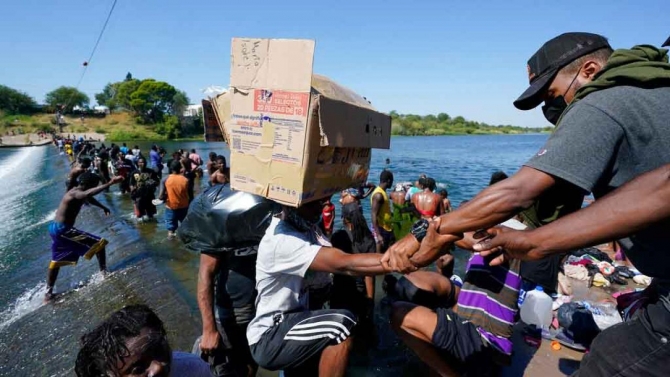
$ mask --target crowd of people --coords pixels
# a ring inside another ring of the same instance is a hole
[[[496,171],[485,189],[454,209],[446,190],[438,190],[434,179],[423,175],[412,185],[394,185],[394,174],[387,168],[381,172],[378,183],[347,189],[340,194],[342,229],[334,229],[337,207],[329,196],[294,207],[285,206],[271,219],[257,245],[244,245],[224,253],[201,251],[197,297],[204,330],[191,355],[177,355],[168,347],[161,321],[149,308],[133,306],[122,309],[83,337],[75,369],[77,375],[167,375],[171,369],[184,371],[176,375],[254,376],[258,368],[283,371],[285,376],[345,376],[350,354],[357,346],[371,347],[376,275],[385,275],[383,287],[392,299],[391,327],[401,339],[437,375],[495,375],[499,367],[510,363],[514,346],[511,337],[519,317],[520,296],[537,287],[550,294],[557,292],[559,271],[568,251],[617,240],[627,259],[652,280],[633,305],[622,308],[624,321],[597,334],[575,375],[594,376],[664,376],[670,373],[665,360],[670,354],[670,262],[666,249],[670,216],[670,136],[666,123],[670,113],[670,68],[666,51],[647,45],[613,51],[605,37],[587,33],[565,33],[545,43],[528,62],[529,88],[513,103],[520,110],[530,110],[540,105],[547,120],[558,127],[544,147],[512,176]],[[123,172],[113,178],[90,161],[81,160],[70,175],[66,194],[50,229],[54,242],[54,271],[49,273],[51,289],[60,264],[75,262],[79,257],[96,255],[104,271],[104,240],[74,229],[74,220],[83,203],[98,205],[92,196],[123,180]],[[169,164],[170,175],[160,184],[164,151],[154,146],[144,162],[145,181],[161,185],[158,199],[166,204],[166,222],[170,236],[188,213],[189,204],[193,199],[193,181],[202,162],[191,153],[175,153]],[[211,154],[206,168],[212,185],[228,184],[226,160]],[[472,252],[462,277],[454,275],[453,245]],[[126,161],[120,147],[92,149],[95,158]],[[362,201],[370,198],[370,222],[364,217]],[[597,200],[582,209],[583,197],[591,192]],[[75,239],[89,242],[84,246],[66,243]],[[128,183],[131,194],[140,183]],[[434,263],[438,271],[425,269]],[[78,148],[90,151],[85,142]]]

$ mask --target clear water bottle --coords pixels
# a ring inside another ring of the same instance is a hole
[[[523,322],[530,325],[535,325],[537,328],[548,329],[551,324],[552,318],[552,299],[543,290],[541,286],[537,286],[534,290],[527,292],[524,302],[520,310],[520,316]]]

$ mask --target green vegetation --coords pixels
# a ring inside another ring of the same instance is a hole
[[[64,116],[64,133],[92,133],[105,134],[107,140],[117,141],[140,140],[163,140],[195,136],[200,139],[203,131],[201,117],[184,117],[183,114],[189,103],[188,95],[168,83],[151,79],[137,80],[129,72],[123,81],[109,83],[94,97],[99,105],[107,106],[112,113],[108,114],[88,108],[90,101],[88,96],[75,88],[62,86],[48,93],[45,98],[46,106],[40,110],[48,113],[38,113],[39,107],[31,97],[17,90],[0,85],[0,131],[3,135],[13,132],[19,134],[56,130],[56,117],[54,113],[59,108]],[[75,105],[81,108],[74,110]]]
[[[495,126],[480,122],[469,121],[460,116],[452,118],[446,113],[441,113],[437,115],[428,115],[424,116],[409,114],[399,114],[395,111],[391,111],[390,115],[392,119],[392,135],[417,136],[424,136],[482,134],[516,134],[527,133],[550,132],[553,127],[537,128],[528,128],[506,125]]]
[[[77,106],[81,108],[88,106],[90,99],[86,94],[73,87],[62,86],[46,94],[45,99],[46,104],[52,109],[59,108],[63,109],[63,113],[72,113],[74,107]]]
[[[7,114],[30,114],[35,112],[37,105],[33,98],[26,94],[17,90],[8,87],[0,84],[0,111],[1,111]]]
[[[109,83],[104,87],[102,92],[95,95],[97,102],[108,107],[112,111],[125,110],[131,112],[136,116],[139,123],[146,124],[171,123],[175,121],[168,117],[173,116],[180,116],[189,104],[189,99],[185,93],[177,89],[168,83],[151,79],[140,80],[132,78],[132,74],[128,73],[124,81]]]

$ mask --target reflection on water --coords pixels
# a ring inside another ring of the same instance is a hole
[[[80,336],[112,312],[128,304],[143,303],[153,307],[165,323],[172,347],[189,351],[201,328],[195,293],[199,256],[181,247],[180,242],[167,240],[161,205],[155,222],[135,223],[131,200],[118,194],[117,186],[97,197],[112,210],[113,216],[107,217],[97,208],[84,208],[77,222],[78,227],[108,239],[108,266],[111,272],[104,280],[98,278],[96,261],[81,260],[75,268],[67,267],[61,269],[55,292],[65,292],[54,304],[42,305],[42,297],[50,244],[47,227],[64,192],[69,160],[48,147],[0,150],[0,231],[0,309],[0,376],[71,375]],[[377,182],[386,158],[390,158],[396,181],[413,181],[420,173],[426,173],[447,188],[454,205],[470,198],[486,185],[492,171],[501,170],[511,174],[539,149],[547,136],[541,135],[514,136],[438,137],[393,137],[391,151],[374,151],[370,181]],[[425,367],[399,341],[388,328],[388,306],[381,289],[381,278],[377,278],[377,296],[376,319],[378,347],[352,356],[350,372],[355,376],[425,375]],[[229,157],[225,143],[184,142],[180,143],[162,143],[169,153],[179,148],[195,148],[204,160],[211,150]],[[461,270],[467,253],[457,254],[457,272]],[[147,153],[151,143],[136,143]],[[362,203],[369,220],[369,200]],[[277,375],[263,371],[262,375]],[[198,186],[206,186],[204,179]]]

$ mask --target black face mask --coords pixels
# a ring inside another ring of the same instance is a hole
[[[563,95],[559,95],[546,104],[542,107],[542,111],[545,117],[551,124],[556,125],[562,114],[568,106],[567,102],[565,100]]]
[[[551,124],[556,125],[561,116],[565,110],[568,106],[568,104],[564,97],[579,75],[579,70],[574,77],[570,84],[563,94],[556,97],[552,99],[541,108],[545,117]]]

